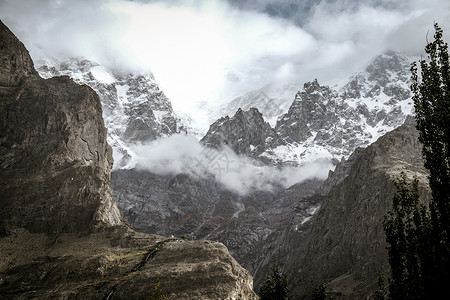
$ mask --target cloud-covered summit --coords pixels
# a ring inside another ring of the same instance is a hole
[[[84,56],[101,64],[130,69],[151,69],[177,111],[189,111],[197,101],[222,102],[270,83],[303,82],[316,78],[325,83],[334,83],[349,75],[374,56],[388,48],[414,55],[420,54],[426,42],[426,34],[436,20],[446,32],[450,31],[450,2],[446,0],[421,1],[417,0],[342,0],[293,0],[279,1],[273,0],[241,1],[231,0],[157,1],[99,0],[95,1],[41,0],[18,1],[14,0],[1,0],[0,5],[0,18],[24,41],[34,59],[45,56]]]

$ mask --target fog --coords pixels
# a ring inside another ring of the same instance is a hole
[[[88,0],[0,0],[0,18],[13,30],[29,49],[33,58],[53,56],[63,57],[83,56],[109,66],[130,70],[151,69],[176,110],[183,112],[192,110],[196,102],[204,101],[212,103],[225,102],[247,91],[259,88],[269,83],[296,82],[300,85],[317,77],[322,83],[333,84],[354,72],[374,56],[387,48],[401,51],[414,55],[420,55],[425,44],[427,31],[433,29],[433,21],[439,22],[446,32],[450,32],[450,1],[444,0],[421,1],[417,0],[312,1],[298,0],[283,1],[267,0],[250,1],[218,0],[166,1]]]
[[[334,168],[329,159],[325,157],[298,167],[292,167],[278,168],[270,166],[263,166],[259,163],[247,157],[235,154],[231,148],[225,147],[221,149],[216,149],[205,147],[194,137],[178,134],[163,138],[144,144],[136,144],[130,149],[136,154],[131,165],[141,170],[145,170],[160,175],[169,175],[186,174],[195,179],[202,179],[211,178],[222,184],[224,188],[232,191],[241,195],[245,195],[253,191],[273,191],[274,187],[281,185],[286,188],[302,181],[313,178],[324,179],[328,176],[328,171]]]

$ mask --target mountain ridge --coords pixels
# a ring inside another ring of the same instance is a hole
[[[110,173],[112,162],[111,148],[108,144],[99,96],[88,85],[78,85],[66,75],[42,80],[33,69],[33,63],[25,47],[0,20],[0,58],[5,64],[0,65],[0,170],[0,255],[0,299],[112,299],[149,298],[156,287],[170,299],[191,298],[207,299],[258,298],[252,289],[252,277],[231,256],[224,244],[208,241],[189,241],[136,232],[128,226],[111,196]]]

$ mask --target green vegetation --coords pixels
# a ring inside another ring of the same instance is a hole
[[[267,275],[266,280],[263,284],[260,289],[260,294],[261,300],[288,300],[288,283],[287,276],[281,273],[277,264],[272,269],[271,274]]]
[[[332,297],[327,287],[323,282],[315,287],[311,295],[311,300],[332,300],[335,298],[333,297]]]
[[[149,299],[152,300],[165,300],[167,299],[167,295],[163,293],[160,289],[160,280],[161,279],[157,278],[151,294]]]
[[[417,128],[420,134],[419,140],[423,145],[423,156],[425,160],[425,166],[430,172],[429,180],[432,196],[428,207],[419,203],[418,180],[408,184],[405,173],[395,182],[397,190],[393,200],[393,211],[386,216],[383,224],[389,246],[388,250],[391,269],[391,279],[389,287],[390,297],[394,299],[450,299],[450,289],[446,286],[450,281],[450,245],[449,241],[450,227],[450,76],[448,46],[443,40],[443,30],[435,23],[435,31],[434,40],[425,47],[428,58],[420,61],[421,76],[419,82],[418,69],[416,62],[411,66],[412,78],[412,90],[416,113]]]

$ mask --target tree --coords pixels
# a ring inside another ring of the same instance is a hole
[[[281,273],[277,264],[272,269],[271,274],[267,275],[266,279],[260,289],[260,294],[261,300],[288,300],[288,283],[287,276]]]
[[[388,214],[383,223],[387,241],[389,245],[388,250],[391,268],[390,297],[394,299],[450,299],[450,289],[446,286],[450,281],[450,246],[449,242],[450,226],[450,75],[448,45],[443,40],[443,30],[435,23],[434,40],[424,48],[428,58],[420,60],[421,75],[419,79],[417,63],[413,63],[411,68],[412,78],[411,88],[413,95],[419,139],[423,146],[422,151],[426,168],[430,171],[429,182],[432,193],[428,207],[419,203],[418,183],[416,179],[409,185],[404,174],[396,182],[397,191],[393,200],[393,211]]]
[[[429,231],[430,220],[428,212],[425,206],[419,202],[418,180],[416,178],[412,183],[408,183],[406,174],[402,172],[399,179],[393,182],[397,189],[393,199],[393,211],[389,212],[383,221],[383,225],[386,236],[386,240],[389,244],[388,249],[392,280],[389,287],[390,296],[394,299],[423,299],[424,287],[422,280],[423,276],[421,266],[423,263],[423,248],[427,243]]]
[[[156,278],[156,281],[149,299],[152,300],[165,300],[167,299],[167,295],[163,293],[160,289],[160,279],[158,278]]]
[[[450,281],[450,245],[449,241],[450,227],[450,68],[448,48],[448,44],[443,41],[443,30],[435,23],[434,41],[427,44],[425,48],[428,58],[420,61],[421,75],[421,83],[417,71],[417,65],[413,64],[411,69],[412,73],[412,88],[416,114],[417,128],[420,134],[419,140],[423,145],[422,151],[425,162],[425,166],[430,172],[429,180],[432,193],[432,198],[430,203],[431,225],[430,239],[426,248],[427,254],[431,254],[424,266],[424,278],[427,294],[436,299],[446,294],[450,300],[450,290],[446,286]]]
[[[330,293],[327,287],[323,282],[315,287],[311,295],[311,300],[332,300],[335,298],[330,295]]]

